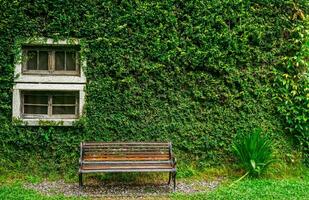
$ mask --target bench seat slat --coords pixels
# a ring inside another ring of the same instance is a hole
[[[116,160],[123,161],[132,161],[136,160],[137,161],[141,161],[145,160],[145,161],[149,160],[147,161],[156,160],[168,160],[167,158],[163,158],[157,157],[154,158],[150,157],[145,157],[135,158],[131,158],[117,157],[119,158],[113,157],[115,158],[93,158],[83,159],[86,161],[92,161],[90,160],[96,161],[94,160],[99,161],[118,161]]]
[[[169,154],[152,154],[154,153],[150,154],[145,154],[141,153],[135,154],[116,153],[112,154],[100,154],[96,153],[98,154],[88,154],[84,155],[84,158],[93,157],[165,157],[169,158]]]
[[[92,173],[109,172],[176,172],[176,169],[174,168],[170,168],[172,169],[115,169],[109,170],[111,169],[107,170],[81,170],[80,168],[79,172],[82,173]]]
[[[169,149],[164,149],[160,148],[156,149],[152,149],[136,148],[107,148],[103,149],[105,148],[95,148],[91,149],[84,149],[84,152],[116,152],[114,151],[119,152],[124,152],[122,151],[129,152],[159,152],[157,151],[162,152],[169,152]]]
[[[85,156],[92,155],[169,155],[169,152],[139,152],[141,151],[137,152],[127,152],[121,151],[123,152],[118,152],[114,151],[116,152],[85,152],[84,154]]]
[[[85,165],[80,169],[84,170],[101,169],[101,170],[108,169],[169,169],[173,167],[170,165],[165,164],[163,165],[120,165],[122,166],[114,165],[91,165],[89,166]]]
[[[116,149],[118,150],[112,149],[106,149],[108,150],[102,149],[94,149],[90,150],[86,150],[85,149],[84,154],[99,153],[103,154],[106,153],[152,153],[157,154],[155,153],[165,154],[169,154],[169,151],[160,150],[156,150],[146,151],[143,149],[133,149],[135,150],[127,149]]]
[[[146,157],[169,157],[169,154],[163,153],[148,153],[146,154],[141,152],[135,153],[116,153],[118,152],[112,153],[108,153],[108,154],[101,152],[103,153],[94,153],[84,154],[84,158],[91,157],[120,157],[118,156],[125,157],[141,157],[139,156]]]
[[[169,150],[170,149],[156,148],[91,148],[87,149],[84,149],[84,152],[101,151],[131,151],[135,152],[134,151],[153,152],[160,151],[164,152],[168,152]]]
[[[165,154],[156,154],[158,155],[150,154],[146,155],[148,154],[112,154],[108,155],[104,154],[92,154],[90,155],[85,155],[84,157],[85,159],[92,158],[106,158],[123,157],[133,158],[136,157],[151,157],[155,158],[156,157],[161,158],[165,158],[169,159],[169,155]]]
[[[168,147],[169,144],[167,143],[83,143],[84,147],[95,146],[135,146],[152,147]]]
[[[113,146],[115,145],[111,146],[106,146],[107,145],[103,146],[85,146],[84,150],[85,149],[96,148],[117,148],[115,149],[120,148],[133,148],[131,149],[137,148],[152,149],[166,149],[169,147],[167,146],[151,146],[143,145],[135,146],[137,145],[131,146]]]
[[[127,166],[167,166],[171,167],[173,165],[170,163],[165,163],[167,162],[163,163],[159,162],[145,163],[125,162],[127,163],[119,162],[118,163],[116,162],[112,164],[111,163],[97,162],[91,162],[89,163],[83,163],[83,166],[88,166],[86,167],[93,166],[118,166],[116,167],[122,166],[126,167]]]
[[[169,153],[159,152],[128,152],[92,152],[90,153],[85,153],[84,155],[85,157],[92,156],[115,156],[119,155],[120,156],[137,156],[141,155],[146,156],[169,156]]]
[[[137,155],[94,155],[92,156],[86,156],[85,155],[84,160],[88,160],[95,159],[97,160],[101,158],[103,159],[107,159],[122,158],[135,159],[133,158],[141,159],[145,158],[149,159],[147,158],[161,159],[170,160],[169,157],[170,156],[164,155],[143,155],[145,156]]]
[[[95,160],[91,160],[89,161],[85,160],[81,162],[84,164],[117,164],[115,165],[120,164],[132,164],[130,163],[137,164],[156,164],[161,163],[169,164],[173,163],[169,160],[157,161],[135,161],[137,160],[129,161],[107,161]]]
[[[158,160],[156,159],[170,160],[169,157],[170,156],[163,156],[165,155],[159,156],[160,155],[155,156],[151,155],[147,156],[148,155],[143,156],[139,155],[99,155],[95,156],[86,156],[85,155],[84,160],[90,160],[95,159],[97,160],[102,159],[106,160],[107,159],[116,159],[120,158],[127,159],[125,158],[130,159],[135,159],[133,158],[140,159],[146,158],[144,159],[150,159],[152,158]]]
[[[168,148],[168,145],[143,145],[139,144],[141,145],[88,145],[83,147],[86,148],[105,148],[109,147],[114,148],[112,147],[116,148],[120,148],[127,147],[134,148],[138,147],[143,148]]]

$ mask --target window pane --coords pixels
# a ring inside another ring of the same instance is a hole
[[[64,59],[65,55],[64,57],[64,52],[61,52],[57,51],[59,52],[55,52],[55,70],[65,70],[64,63],[65,62]]]
[[[35,51],[28,51],[27,58],[27,69],[30,70],[36,70],[37,68],[37,52]]]
[[[66,70],[69,71],[75,71],[76,69],[76,56],[75,52],[66,52]]]
[[[74,116],[75,112],[75,106],[53,106],[52,110],[52,114],[54,115],[59,114],[73,114]]]
[[[75,104],[76,97],[74,96],[53,96],[52,103],[55,104]]]
[[[48,52],[46,51],[40,51],[39,54],[39,70],[48,70]]]
[[[35,104],[48,104],[48,96],[31,95],[24,95],[24,103]]]
[[[47,114],[48,108],[47,106],[35,106],[25,105],[24,108],[24,113],[27,114]]]

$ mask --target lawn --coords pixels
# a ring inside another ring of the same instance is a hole
[[[70,198],[59,195],[60,196],[44,196],[40,194],[35,191],[24,189],[21,184],[14,184],[12,185],[6,185],[0,186],[0,199],[3,200],[48,200],[68,200],[68,199],[73,200],[82,199],[80,198]]]
[[[223,186],[213,192],[190,195],[177,194],[172,196],[173,199],[181,200],[184,199],[188,200],[189,199],[226,199],[266,199],[309,199],[309,181],[308,177],[304,177],[299,179],[279,180],[273,180],[275,179],[267,180],[245,180],[235,185],[231,186]]]
[[[307,172],[304,176],[284,179],[247,179],[230,186],[230,181],[221,186],[217,189],[211,192],[203,193],[198,193],[190,195],[178,193],[172,194],[168,197],[161,197],[164,199],[175,199],[179,200],[190,199],[258,199],[309,199],[308,190],[309,192],[309,177]],[[12,183],[6,183],[0,186],[0,199],[9,200],[14,200],[18,199],[29,200],[35,199],[42,200],[63,200],[82,199],[77,197],[65,197],[60,195],[54,196],[44,196],[40,194],[35,191],[29,190],[22,187],[22,183],[18,182],[14,182]],[[150,197],[145,197],[145,199],[157,199],[156,197],[152,198]],[[118,198],[110,198],[113,199],[120,199]]]

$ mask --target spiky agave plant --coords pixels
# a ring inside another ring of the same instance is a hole
[[[240,163],[239,164],[246,170],[246,174],[240,178],[240,180],[248,175],[253,177],[257,177],[261,175],[265,170],[274,160],[272,154],[272,141],[267,137],[261,135],[261,130],[257,129],[250,134],[244,135],[236,140],[235,141],[232,146],[235,155],[238,159]]]

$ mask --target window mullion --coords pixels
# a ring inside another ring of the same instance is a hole
[[[78,99],[76,95],[75,96],[75,116],[78,116]]]
[[[55,70],[55,51],[52,51],[52,62],[51,60],[52,64],[52,72],[56,71]]]
[[[24,95],[22,92],[21,96],[22,102],[21,100],[21,105],[20,110],[21,108],[21,113],[24,114]]]
[[[28,68],[27,63],[28,65],[27,59],[28,61],[28,50],[24,50],[23,53],[22,62],[23,66],[22,67],[23,69],[22,70],[23,72],[27,70]]]
[[[39,51],[37,49],[37,63],[36,70],[39,70]]]
[[[50,74],[52,71],[52,59],[53,61],[52,55],[52,51],[48,51],[48,70]]]
[[[48,98],[48,116],[51,117],[52,115],[52,95],[49,95]]]
[[[66,51],[64,51],[64,70],[67,71],[66,68]]]
[[[80,65],[79,61],[80,61],[79,55],[76,50],[75,55],[75,70],[78,72],[80,72],[79,67],[80,69]]]

